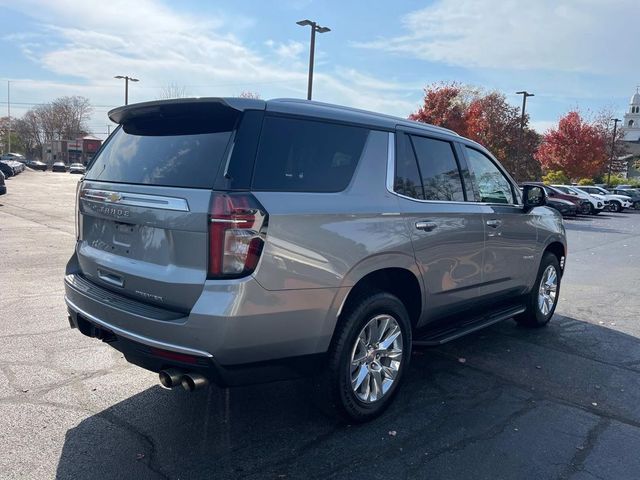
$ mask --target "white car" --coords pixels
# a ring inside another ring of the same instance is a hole
[[[621,212],[626,208],[630,208],[633,204],[630,196],[612,194],[601,187],[593,186],[576,186],[576,188],[592,195],[601,195],[605,200],[609,201],[609,210],[615,212]]]
[[[589,213],[594,216],[604,210],[608,202],[605,203],[605,199],[600,195],[596,194],[592,195],[581,190],[575,187],[568,185],[551,185],[555,188],[566,194],[571,195],[575,195],[582,200],[586,200],[590,203],[590,208]]]
[[[25,157],[21,154],[17,153],[7,153],[0,156],[0,161],[6,161],[11,160],[18,161],[23,163],[27,162],[26,161]]]
[[[85,166],[81,163],[72,163],[69,167],[69,173],[71,173],[84,174],[86,169],[85,170]]]

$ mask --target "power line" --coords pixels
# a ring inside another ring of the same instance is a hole
[[[53,104],[55,102],[17,102],[11,101],[11,105],[34,106],[44,106]],[[122,105],[91,105],[91,108],[96,109],[112,109]],[[0,101],[0,104],[6,105],[10,102],[4,101]]]
[[[232,86],[243,86],[260,85],[277,84],[298,83],[299,79],[292,79],[290,80],[278,80],[259,82],[232,82],[205,84],[198,84],[184,85],[180,84],[181,87],[196,88],[210,88]],[[36,80],[17,80],[5,78],[4,81],[11,81],[12,84],[18,83],[35,83],[61,87],[81,87],[90,88],[94,87],[105,88],[116,88],[120,90],[121,86],[117,84],[97,84],[93,83],[89,84],[77,83],[69,83],[51,82]],[[136,89],[140,88],[153,89],[160,89],[168,87],[170,85],[166,84],[164,85],[144,85],[136,86]]]

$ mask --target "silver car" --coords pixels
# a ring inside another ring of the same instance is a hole
[[[523,193],[487,149],[448,130],[380,114],[309,101],[202,98],[148,102],[113,109],[108,116],[119,125],[94,158],[77,189],[77,243],[64,277],[70,325],[119,349],[130,362],[159,373],[162,386],[194,390],[213,382],[225,387],[312,374],[321,404],[350,421],[365,421],[379,415],[394,398],[410,363],[412,347],[438,345],[510,317],[531,328],[547,324],[556,309],[566,253],[565,232],[561,216],[546,206],[541,186],[525,185]]]

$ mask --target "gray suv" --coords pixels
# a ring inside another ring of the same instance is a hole
[[[438,345],[510,317],[525,326],[545,326],[556,307],[566,252],[565,232],[561,217],[546,206],[541,187],[527,184],[521,193],[514,181],[485,148],[446,129],[359,110],[308,101],[201,98],[142,103],[113,109],[108,116],[119,125],[92,161],[77,189],[77,244],[65,273],[66,300],[71,326],[120,350],[130,362],[159,373],[162,386],[195,390],[212,382],[226,387],[311,374],[315,399],[350,421],[365,421],[381,413],[394,397],[410,362],[412,346]]]

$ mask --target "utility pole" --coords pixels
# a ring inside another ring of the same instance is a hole
[[[523,134],[525,119],[526,102],[527,98],[535,95],[526,91],[520,91],[515,93],[523,96],[523,102],[522,106],[520,128],[518,141],[517,148],[515,168],[514,176],[517,182],[519,179],[519,168],[521,161],[521,154],[523,138]]]
[[[10,81],[7,81],[7,94],[8,116],[8,139],[7,141],[8,145],[8,149],[6,153],[10,153],[11,151],[11,112],[10,107],[11,103],[10,94]]]
[[[613,159],[615,155],[615,147],[617,128],[617,123],[622,121],[621,120],[617,118],[613,118],[610,120],[614,121],[614,125],[612,138],[611,149],[611,155],[609,163],[607,183],[607,185],[610,185],[610,180],[611,176]]]
[[[124,79],[125,81],[125,105],[128,105],[128,85],[129,81],[133,82],[137,82],[140,80],[135,78],[127,76],[118,75],[113,78],[118,79]]]
[[[331,31],[329,27],[323,27],[319,26],[316,22],[307,19],[296,22],[299,26],[310,26],[311,28],[310,51],[309,64],[308,83],[307,100],[311,100],[312,96],[313,74],[314,65],[315,45],[315,37],[316,33],[325,33]]]

